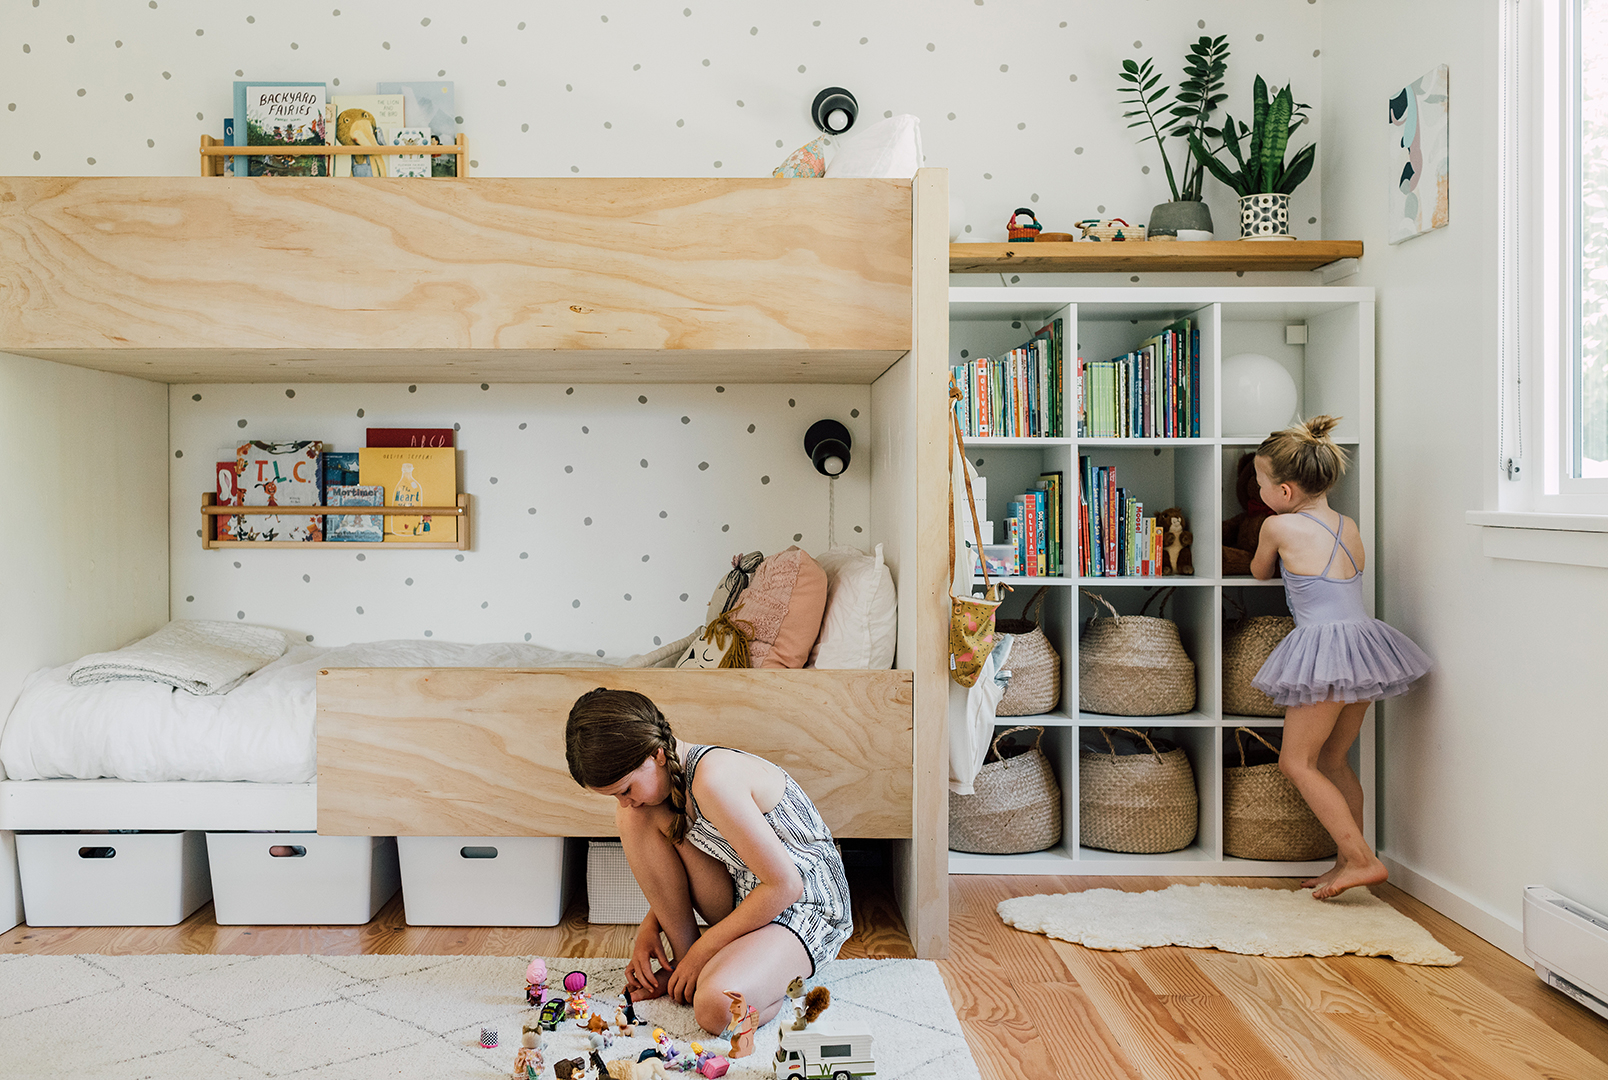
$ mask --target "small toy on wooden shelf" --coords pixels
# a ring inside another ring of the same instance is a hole
[[[1075,223],[1086,241],[1118,242],[1123,241],[1143,241],[1147,238],[1145,226],[1131,226],[1122,218],[1086,219]]]
[[[521,1047],[516,1056],[511,1077],[515,1080],[526,1080],[530,1076],[540,1076],[545,1066],[540,1026],[526,1025],[522,1028]]]
[[[1031,242],[1035,240],[1043,228],[1029,208],[1019,207],[1013,213],[1007,224],[1008,242]],[[1022,214],[1031,219],[1030,223],[1018,224],[1018,218]]]
[[[1173,506],[1158,513],[1158,520],[1163,532],[1163,560],[1162,575],[1167,576],[1179,575],[1191,577],[1194,573],[1191,551],[1193,536],[1187,527],[1187,522],[1181,509]]]
[[[526,973],[526,995],[528,1004],[533,1007],[538,1007],[544,1004],[554,996],[548,987],[548,974],[545,961],[538,956],[528,965]]]
[[[754,1042],[754,1033],[758,1027],[756,1010],[747,1004],[742,993],[727,990],[722,992],[730,999],[730,1019],[720,1037],[730,1039],[731,1046],[727,1056],[734,1059],[746,1056],[753,1052]]]

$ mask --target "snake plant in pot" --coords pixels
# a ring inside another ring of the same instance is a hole
[[[1305,145],[1286,161],[1285,153],[1295,131],[1307,121],[1306,105],[1295,102],[1289,85],[1270,98],[1264,78],[1256,76],[1253,94],[1253,121],[1249,127],[1226,114],[1221,134],[1222,144],[1216,151],[1208,150],[1203,140],[1191,132],[1190,147],[1196,159],[1240,197],[1240,239],[1293,239],[1289,231],[1289,195],[1310,175],[1315,159],[1315,144]],[[1225,150],[1238,168],[1233,170],[1216,155]]]
[[[1149,131],[1140,141],[1156,141],[1173,201],[1156,205],[1148,221],[1149,237],[1174,239],[1181,231],[1201,233],[1194,239],[1209,238],[1213,228],[1209,210],[1201,198],[1203,165],[1191,159],[1189,141],[1199,138],[1220,138],[1221,132],[1210,124],[1211,114],[1226,97],[1222,92],[1229,53],[1226,36],[1201,37],[1191,45],[1184,61],[1185,75],[1170,101],[1171,86],[1157,86],[1163,76],[1155,72],[1153,59],[1123,61],[1121,72],[1123,103],[1132,107],[1122,115],[1133,120],[1128,127],[1148,127]],[[1185,140],[1182,169],[1176,174],[1166,146],[1168,137]]]

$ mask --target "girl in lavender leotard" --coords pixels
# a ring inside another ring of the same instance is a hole
[[[1255,451],[1254,464],[1261,498],[1276,515],[1264,522],[1250,570],[1260,581],[1272,578],[1282,564],[1286,597],[1296,628],[1279,644],[1251,682],[1286,709],[1280,765],[1337,844],[1337,860],[1331,871],[1303,883],[1319,900],[1355,887],[1384,881],[1388,871],[1362,837],[1363,790],[1347,759],[1371,701],[1402,694],[1432,666],[1429,658],[1407,636],[1367,614],[1361,590],[1365,555],[1356,523],[1328,506],[1327,493],[1345,471],[1346,455],[1329,437],[1339,418],[1320,415],[1269,436]]]

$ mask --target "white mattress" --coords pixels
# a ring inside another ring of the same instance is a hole
[[[464,644],[403,639],[336,647],[296,646],[224,695],[195,696],[163,684],[129,681],[74,687],[67,680],[73,665],[37,671],[28,677],[0,736],[0,766],[9,780],[113,778],[134,781],[244,781],[285,784],[308,783],[316,778],[315,678],[320,667],[648,667],[682,644],[677,642],[655,653],[618,661],[524,644]]]

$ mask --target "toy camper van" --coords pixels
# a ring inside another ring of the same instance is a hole
[[[775,1080],[871,1080],[876,1073],[872,1049],[872,1036],[868,1033],[811,1026],[803,1030],[792,1030],[784,1024],[778,1034],[778,1047],[775,1063]]]

